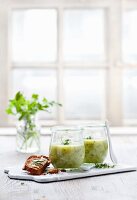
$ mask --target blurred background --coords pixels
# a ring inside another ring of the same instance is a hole
[[[6,114],[5,110],[8,104],[8,100],[14,96],[17,91],[21,91],[28,97],[33,93],[38,93],[42,97],[46,97],[50,100],[54,100],[63,104],[62,108],[54,109],[52,114],[40,113],[41,123],[45,126],[60,123],[82,123],[85,121],[97,121],[109,119],[111,126],[121,127],[126,126],[137,126],[137,0],[40,0],[0,0],[0,127],[11,126],[15,125],[14,119]]]

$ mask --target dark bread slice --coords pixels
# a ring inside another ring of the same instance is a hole
[[[51,168],[50,170],[49,168],[47,172],[50,174],[56,174],[60,172],[60,170],[56,168]]]
[[[41,155],[33,155],[31,156],[27,159],[23,168],[23,170],[27,170],[31,175],[41,175],[45,170],[48,165],[49,167],[50,162],[49,157]]]

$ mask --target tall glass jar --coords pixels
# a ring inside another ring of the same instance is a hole
[[[18,121],[17,130],[16,140],[17,146],[17,151],[24,153],[34,153],[39,151],[40,149],[40,128],[36,122],[35,116],[33,115],[28,119],[29,120],[23,119],[20,121]]]
[[[85,153],[85,157],[84,162],[87,163],[103,163],[108,153],[108,145],[107,130],[105,125],[104,123],[102,124],[90,124],[83,126],[84,132],[84,137]]]
[[[52,135],[49,153],[49,156],[54,167],[59,168],[66,169],[79,168],[80,166],[84,161],[85,151],[83,137],[82,133],[82,129],[74,126],[73,127],[67,126],[59,126],[52,128]]]

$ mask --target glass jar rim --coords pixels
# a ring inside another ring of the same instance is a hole
[[[78,126],[74,125],[56,125],[58,126],[53,126],[51,129],[51,131],[81,131],[84,129],[82,127],[77,125]]]
[[[86,128],[102,128],[106,127],[106,125],[107,121],[96,122],[92,121],[93,122],[89,122],[81,124],[81,126],[83,129]]]

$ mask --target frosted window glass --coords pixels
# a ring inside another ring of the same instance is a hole
[[[64,53],[65,61],[95,61],[103,61],[105,60],[104,39],[105,38],[104,33],[104,16],[105,14],[103,9],[90,9],[92,10],[81,9],[77,10],[73,9],[74,10],[66,10],[64,13]]]
[[[129,10],[124,13],[123,22],[123,33],[122,40],[123,38],[122,44],[123,60],[126,62],[134,63],[137,62],[137,10]]]
[[[126,70],[124,71],[123,86],[123,107],[124,119],[136,119],[137,117],[137,70],[133,70],[134,69],[130,70]]]
[[[57,95],[56,90],[57,92],[56,75],[56,71],[54,70],[47,70],[49,69],[44,70],[40,70],[32,69],[34,70],[26,69],[15,69],[17,70],[13,70],[12,83],[13,81],[12,94],[10,95],[14,96],[15,95],[17,91],[19,91],[23,92],[25,96],[30,97],[30,96],[32,93],[36,93],[40,95],[41,99],[43,97],[45,97],[50,100],[57,100]],[[49,119],[55,118],[55,109],[54,109],[52,114],[46,114],[42,112],[41,117],[45,117]]]
[[[105,73],[104,71],[92,70],[67,70],[66,69],[64,78],[65,96],[65,104],[66,118],[71,119],[101,119],[101,116],[104,115],[105,93]]]
[[[43,62],[45,61],[50,62],[54,62],[57,58],[57,14],[56,10],[52,9],[29,9],[25,10],[17,10],[13,11],[12,18],[12,60],[16,62]]]

